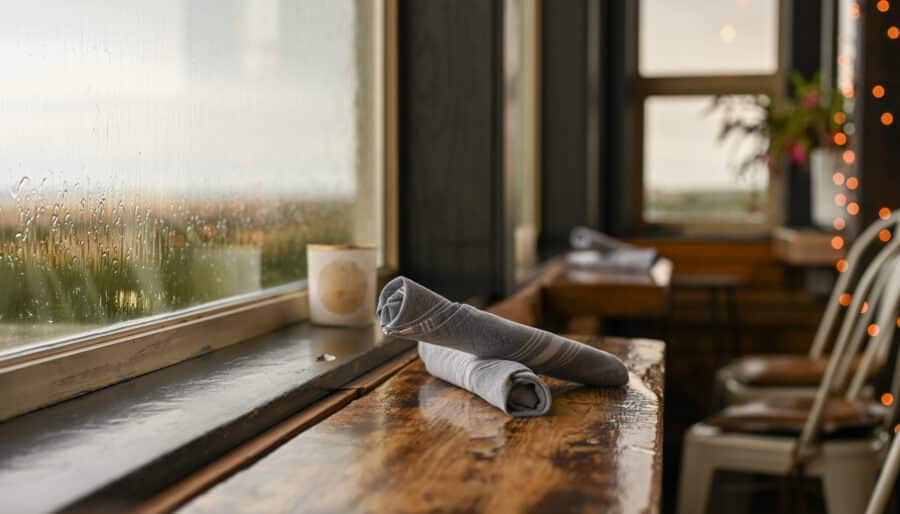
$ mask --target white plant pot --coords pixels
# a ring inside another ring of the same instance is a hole
[[[843,192],[843,186],[834,183],[833,177],[836,172],[843,171],[843,164],[837,151],[833,149],[816,148],[810,154],[811,192],[811,216],[814,224],[823,229],[832,230],[834,219],[840,217],[844,217],[845,207],[840,206],[835,203],[835,196]]]

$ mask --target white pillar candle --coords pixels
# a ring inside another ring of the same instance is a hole
[[[326,245],[312,244],[307,246],[309,299],[310,321],[316,324],[340,326],[366,326],[374,323],[376,284],[377,258],[375,247],[362,245]]]

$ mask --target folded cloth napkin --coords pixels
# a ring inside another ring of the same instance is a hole
[[[657,259],[657,251],[653,248],[637,248],[631,247],[604,253],[596,250],[580,250],[569,252],[567,256],[568,263],[575,267],[592,270],[610,272],[626,272],[649,271]]]
[[[428,371],[432,375],[475,394],[508,415],[515,417],[528,417],[545,415],[551,406],[551,394],[545,383],[524,365],[516,362],[498,359],[483,359],[467,353],[423,342],[418,342],[418,352]]]
[[[620,386],[628,382],[628,372],[620,360],[609,353],[546,331],[513,322],[467,305],[450,301],[425,287],[405,277],[397,277],[388,283],[380,294],[377,312],[382,330],[387,334],[434,344],[462,351],[482,358],[503,359],[522,363],[536,372],[563,379],[594,386]]]
[[[623,249],[633,248],[633,246],[611,237],[596,230],[582,226],[578,226],[571,230],[570,235],[570,244],[572,248],[581,250],[590,249],[598,250],[602,252],[610,252]]]

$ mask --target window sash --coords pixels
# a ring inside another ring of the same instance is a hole
[[[707,235],[726,232],[731,234],[756,235],[767,233],[780,223],[782,213],[777,204],[782,194],[780,184],[770,173],[767,200],[767,209],[765,221],[677,222],[648,222],[644,217],[644,148],[645,101],[651,96],[673,96],[762,94],[774,98],[785,97],[787,82],[784,67],[785,41],[785,26],[787,2],[780,2],[778,14],[777,69],[774,74],[754,74],[644,77],[639,72],[639,0],[635,0],[626,6],[626,23],[632,52],[628,52],[626,69],[630,70],[631,99],[629,117],[632,121],[631,138],[631,153],[633,176],[631,191],[632,225],[638,232],[653,228],[664,228],[668,232],[675,232],[685,235]]]
[[[0,355],[0,391],[4,391],[4,401],[0,403],[0,421],[46,406],[240,342],[294,323],[308,319],[308,300],[305,280],[226,299],[174,312],[115,325],[83,335],[29,345]],[[378,193],[382,196],[383,224],[380,231],[384,262],[379,271],[379,284],[394,274],[398,264],[398,230],[397,65],[397,0],[386,0],[372,11],[377,15],[380,44],[375,69],[379,72],[380,100],[376,110],[381,116],[381,147],[378,151],[382,172],[376,175]]]

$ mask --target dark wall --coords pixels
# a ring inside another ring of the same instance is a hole
[[[887,31],[889,26],[900,26],[900,10],[893,6],[887,13],[877,12],[874,2],[863,3],[859,26],[863,47],[857,53],[857,86],[855,119],[857,131],[855,135],[858,171],[860,179],[862,227],[877,219],[879,208],[886,207],[893,209],[900,208],[900,40],[892,40],[887,37]],[[882,85],[886,92],[883,98],[875,99],[870,92],[876,83]],[[892,113],[894,120],[892,125],[886,126],[882,124],[881,117],[884,112]]]
[[[602,51],[599,38],[600,2],[596,0],[570,0],[562,2],[543,2],[541,15],[542,87],[542,157],[541,226],[540,249],[543,256],[553,255],[568,247],[568,235],[573,226],[580,225],[600,226],[598,159],[602,153],[599,118],[601,78],[599,74],[600,55]]]
[[[502,169],[500,137],[502,133],[498,84],[502,62],[502,14],[500,1],[470,0],[400,1],[399,32],[400,214],[399,218],[400,268],[403,273],[457,300],[494,294],[502,285],[497,263],[503,237],[498,237],[498,193]]]

